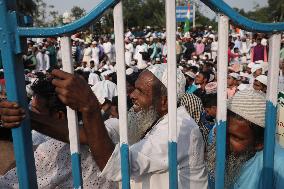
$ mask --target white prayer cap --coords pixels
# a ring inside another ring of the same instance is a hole
[[[118,95],[117,90],[117,86],[113,82],[106,80],[102,81],[97,82],[92,88],[91,88],[101,105],[102,104],[105,102],[105,98],[106,98],[111,101],[113,97]]]
[[[133,42],[137,42],[139,40],[135,38],[133,41]]]
[[[210,34],[209,37],[209,38],[214,39],[215,39],[215,35],[214,34]]]
[[[168,80],[167,75],[168,77],[167,68],[167,64],[157,64],[149,67],[146,69],[149,71],[159,79],[164,85],[167,89]],[[185,92],[185,88],[186,80],[184,75],[180,69],[178,67],[177,70],[177,96],[179,100]]]
[[[252,69],[254,65],[254,62],[250,62],[247,67]]]
[[[160,61],[160,58],[157,58],[154,60],[159,61]]]
[[[255,80],[257,80],[263,84],[267,86],[267,76],[265,75],[261,75],[257,76]]]
[[[249,78],[249,74],[245,72],[240,72],[240,76],[243,77]]]
[[[150,26],[146,26],[147,29],[151,29],[151,27]]]
[[[113,73],[113,71],[109,70],[103,72],[102,71],[101,76],[107,76]]]
[[[197,59],[197,56],[193,56],[193,59]]]
[[[187,71],[186,73],[185,71],[185,75],[186,75],[192,78],[193,79],[195,79],[196,75],[192,72],[191,71]]]
[[[237,73],[231,73],[228,75],[234,78],[234,79],[239,80],[239,74]]]
[[[228,104],[228,109],[236,114],[237,114],[247,120],[259,126],[264,128],[265,126],[265,117],[266,101],[264,93],[258,91],[252,90],[244,90],[236,93],[233,97],[229,99]]]
[[[92,44],[95,45],[97,44],[97,41],[93,41]]]
[[[131,68],[128,68],[126,71],[126,75],[130,75],[135,71]]]
[[[253,74],[256,70],[261,69],[262,69],[262,66],[259,64],[254,64],[253,69],[252,67],[251,71]]]
[[[186,32],[184,36],[186,38],[190,38],[191,37],[189,32]]]
[[[267,46],[267,39],[263,38],[261,41],[261,45],[266,46]]]
[[[210,29],[212,29],[212,26],[207,27]]]

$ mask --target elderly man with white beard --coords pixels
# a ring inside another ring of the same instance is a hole
[[[263,175],[263,158],[264,136],[265,116],[266,100],[263,93],[253,90],[246,90],[236,93],[228,102],[228,119],[227,140],[225,178],[225,188],[236,189],[242,189],[246,188],[251,189],[258,189],[262,188]],[[275,149],[274,162],[273,181],[274,185],[270,188],[279,189],[284,187],[284,168],[283,164],[284,160],[284,150],[276,141]],[[216,139],[209,148],[207,156],[207,163],[209,174],[209,187],[210,189],[214,188],[215,171],[216,161]]]
[[[169,188],[168,179],[168,128],[167,79],[167,73],[166,64],[161,65],[155,65],[142,72],[135,84],[135,90],[130,94],[134,104],[131,110],[129,122],[130,134],[130,146],[129,153],[131,177],[134,183],[133,188],[147,188],[151,189],[162,188]],[[102,119],[99,103],[96,97],[84,80],[80,78],[59,70],[55,70],[51,73],[58,79],[52,80],[59,97],[64,103],[72,108],[81,112],[84,124],[83,128],[86,139],[95,160],[101,171],[101,176],[113,181],[121,181],[121,168],[120,161],[119,144],[114,144],[111,139],[115,135],[117,135],[118,125],[107,130]],[[207,173],[205,168],[204,155],[204,142],[198,126],[189,115],[183,106],[177,108],[177,135],[178,185],[180,189],[195,188],[207,189]],[[184,93],[185,87],[185,79],[181,71],[177,69],[177,84],[178,98]],[[19,117],[16,121],[14,112],[6,110],[4,117],[4,124],[19,121]],[[140,115],[138,119],[132,119],[135,114]],[[132,125],[135,121],[136,125]]]

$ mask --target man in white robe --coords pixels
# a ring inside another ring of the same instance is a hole
[[[105,38],[103,45],[104,52],[108,58],[109,61],[111,62],[113,60],[112,53],[112,45],[108,38]]]
[[[138,125],[138,134],[129,141],[131,145],[129,150],[130,168],[131,177],[134,183],[132,188],[136,189],[145,188],[149,189],[164,188],[168,188],[168,125],[167,78],[167,64],[159,64],[150,67],[141,74],[135,84],[135,89],[130,96],[134,104],[132,108],[134,113],[134,117],[144,112],[150,120],[144,120],[144,124]],[[84,124],[83,126],[85,142],[87,142],[97,164],[102,171],[101,176],[114,181],[121,181],[121,174],[119,146],[110,139],[118,132],[113,133],[114,129],[106,129],[105,125],[103,122],[99,101],[83,78],[74,76],[65,72],[58,70],[53,70],[52,74],[59,79],[52,82],[55,86],[59,97],[63,103],[81,112]],[[187,113],[184,107],[177,108],[177,141],[178,149],[177,153],[178,167],[178,185],[180,189],[196,188],[207,189],[207,174],[204,161],[204,143],[199,128],[192,118]],[[177,95],[179,99],[183,95],[185,88],[185,77],[179,69],[177,71]],[[13,123],[15,118],[14,111],[6,111],[5,115],[1,115],[5,120]],[[130,123],[128,127],[134,127]],[[1,107],[4,104],[0,103]]]
[[[91,53],[91,58],[94,62],[96,70],[97,69],[98,69],[100,63],[99,58],[100,49],[98,48],[97,43],[98,42],[94,41],[92,42]]]
[[[147,61],[143,60],[142,54],[140,54],[148,51],[147,46],[148,45],[145,45],[143,40],[141,39],[139,39],[138,44],[136,47],[136,53],[134,59],[138,60],[137,61],[137,65],[138,69],[145,69],[143,68],[147,67]]]
[[[134,106],[133,105],[134,112],[138,113],[144,111],[149,112],[152,108],[154,120],[148,128],[144,128],[143,134],[140,139],[134,140],[129,150],[131,179],[132,178],[134,182],[133,188],[147,188],[151,189],[158,188],[168,188],[168,119],[167,88],[167,70],[165,64],[153,65],[141,74],[135,84],[135,89],[130,96],[131,96]],[[100,105],[97,99],[88,87],[81,91],[80,97],[75,96],[71,97],[60,93],[60,86],[64,83],[69,87],[69,74],[57,70],[52,73],[62,80],[57,80],[53,82],[60,94],[61,100],[65,103],[71,105],[73,108],[81,111],[83,115],[84,127],[91,151],[93,152],[96,162],[102,171],[102,176],[114,181],[121,181],[121,174],[119,145],[114,145],[109,138],[110,133],[106,130],[102,120],[100,110],[93,107],[99,107]],[[187,113],[184,107],[180,107],[177,111],[177,138],[178,150],[177,154],[178,160],[178,182],[179,188],[207,188],[207,174],[204,162],[204,143],[199,129],[197,125]],[[177,93],[179,98],[184,93],[185,87],[185,77],[179,69],[177,71]],[[72,87],[77,88],[77,86],[83,89],[83,84],[80,78],[75,82],[73,77],[72,82]],[[86,98],[82,99],[83,94]],[[140,127],[145,127],[141,124]]]
[[[133,45],[127,37],[125,40],[125,63],[129,66],[131,66],[132,57],[134,52],[134,48]]]

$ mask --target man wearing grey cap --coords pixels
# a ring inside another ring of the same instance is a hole
[[[228,101],[228,117],[227,140],[225,178],[225,188],[244,189],[242,188],[257,189],[261,188],[263,179],[263,158],[264,138],[265,116],[266,101],[263,93],[253,90],[245,90],[237,93]],[[270,188],[283,188],[284,184],[284,168],[283,164],[284,160],[284,149],[276,142],[275,148],[274,167],[274,185]],[[209,149],[207,165],[208,165],[210,185],[214,182],[216,151],[216,142],[215,140]]]

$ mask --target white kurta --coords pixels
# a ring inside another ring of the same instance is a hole
[[[92,60],[94,61],[96,69],[97,67],[98,69],[99,62],[100,64],[99,59],[99,55],[100,49],[97,47],[94,48],[94,47],[91,48]]]
[[[91,55],[92,57],[92,52],[91,47],[88,47],[84,49],[84,52],[83,61],[87,62],[88,67],[90,65]]]
[[[36,71],[42,71],[44,68],[44,56],[42,52],[40,51],[38,51],[36,55],[36,60],[37,64],[36,67]]]
[[[147,47],[143,44],[141,45],[137,45],[136,47],[136,51],[135,58],[137,61],[137,65],[138,69],[142,69],[146,67],[144,66],[147,66],[147,63],[144,59],[143,61],[142,54],[139,52],[147,52]]]
[[[73,184],[70,148],[69,144],[64,143],[48,137],[46,138],[42,138],[38,134],[38,139],[37,145],[39,144],[34,153],[38,186],[39,189],[55,189],[72,188]],[[88,146],[81,145],[81,163],[82,169],[83,187],[87,189],[99,188],[106,189],[117,189],[118,187],[116,183],[110,182],[103,178],[96,176],[100,171],[89,150]],[[0,176],[0,188],[11,189],[19,189],[17,174],[16,176],[16,169],[14,168],[7,173],[3,176]]]
[[[214,41],[214,43],[213,41],[211,45],[212,59],[215,60],[217,56],[218,46],[218,41]]]
[[[113,60],[112,55],[112,46],[111,42],[105,42],[107,43],[103,43],[103,46],[104,52],[107,56],[110,61]]]
[[[132,43],[128,43],[130,44],[125,44],[125,63],[129,66],[131,65],[132,57],[134,52],[134,48]]]
[[[129,152],[131,179],[132,177],[134,183],[132,187],[134,189],[148,189],[169,188],[168,173],[168,116],[166,115],[158,124],[154,126],[150,132],[145,137],[145,138],[129,147]],[[178,150],[177,154],[178,162],[178,183],[179,189],[186,189],[190,188],[207,189],[207,172],[205,168],[204,155],[204,143],[198,126],[189,115],[184,107],[180,107],[177,111],[177,134],[178,136],[177,140]],[[117,181],[121,180],[120,146],[117,144],[113,153],[101,174],[103,176],[110,180]]]
[[[43,71],[47,71],[50,67],[50,59],[49,55],[45,53],[44,55],[43,53],[44,63]]]
[[[100,80],[101,82],[99,75],[95,73],[90,73],[90,74],[88,78],[88,84],[92,85],[92,86],[99,82]]]

